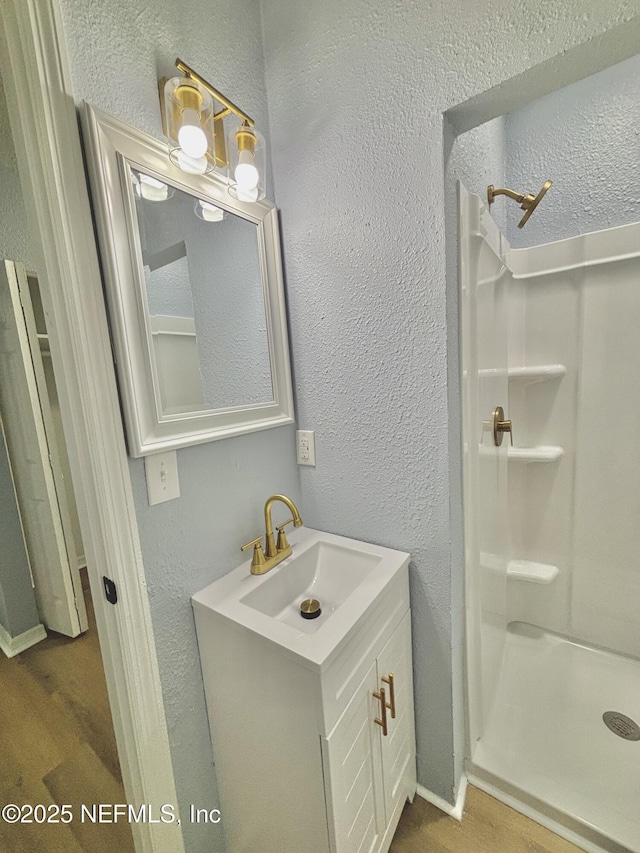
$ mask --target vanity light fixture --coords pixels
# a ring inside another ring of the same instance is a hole
[[[170,143],[172,161],[185,172],[204,173],[216,169],[227,175],[230,194],[241,201],[256,201],[265,197],[265,146],[263,136],[256,130],[254,120],[181,60],[176,59],[176,67],[186,76],[160,80],[161,107],[164,132]],[[224,119],[233,114],[240,122],[225,135]],[[221,105],[221,109],[215,113],[214,101]]]

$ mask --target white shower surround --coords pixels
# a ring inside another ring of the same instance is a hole
[[[640,524],[640,490],[635,479],[640,471],[640,445],[637,426],[640,419],[640,348],[637,343],[640,324],[640,224],[630,224],[527,249],[507,251],[505,260],[512,273],[515,287],[510,291],[509,364],[566,364],[566,376],[533,385],[510,385],[510,413],[522,443],[559,446],[566,451],[559,466],[528,466],[522,471],[513,470],[523,481],[515,496],[527,502],[511,520],[513,557],[559,565],[559,578],[548,588],[526,586],[509,580],[508,621],[520,620],[640,659]],[[514,491],[510,467],[510,504]]]
[[[619,790],[639,790],[638,744],[619,740],[603,726],[602,712],[613,709],[640,720],[640,574],[640,493],[635,483],[640,463],[637,425],[640,418],[640,353],[636,339],[640,321],[640,224],[622,226],[529,249],[511,250],[477,198],[461,188],[461,261],[464,385],[469,734],[470,770],[520,799],[518,806],[532,810],[588,850],[640,851],[640,821],[620,804]],[[511,457],[505,442],[499,450],[481,424],[499,404],[513,421],[516,446],[561,449],[563,454],[546,454],[526,465]],[[574,720],[580,736],[561,739],[545,736]],[[597,755],[585,773],[570,771],[583,765],[582,756]],[[534,636],[520,630],[523,623],[536,627]],[[536,687],[523,702],[525,682]],[[531,773],[531,755],[540,757]]]

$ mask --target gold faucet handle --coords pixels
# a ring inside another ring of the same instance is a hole
[[[266,562],[262,547],[262,536],[257,537],[257,538],[241,547],[241,551],[244,551],[253,546],[254,548],[251,565],[251,572],[254,573],[254,569],[263,566]]]
[[[290,547],[285,533],[284,529],[289,523],[294,523],[294,519],[291,518],[282,524],[277,526],[276,528],[278,532],[277,544],[276,545],[277,551],[281,551],[286,549]]]

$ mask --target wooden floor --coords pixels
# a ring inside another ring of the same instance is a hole
[[[73,640],[54,633],[32,648],[9,660],[0,652],[0,806],[7,804],[71,805],[75,819],[69,824],[8,824],[0,820],[0,853],[114,853],[132,853],[134,848],[129,824],[95,824],[80,821],[80,804],[121,803],[125,801],[92,604],[89,593],[84,590],[90,627],[88,632]]]
[[[71,804],[75,819],[68,825],[8,824],[0,820],[0,853],[134,853],[131,832],[127,823],[93,825],[79,820],[80,804],[125,803],[91,600],[87,590],[86,599],[90,628],[86,634],[73,640],[51,633],[46,640],[8,661],[0,652],[0,804]],[[404,811],[389,853],[580,853],[576,847],[484,793],[469,786],[462,823],[456,821],[418,797]]]
[[[390,849],[390,853],[582,853],[575,846],[476,788],[469,785],[462,822],[458,822],[421,798],[416,796],[413,804],[405,806],[398,828]]]

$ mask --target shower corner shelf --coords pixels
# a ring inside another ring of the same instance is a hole
[[[508,378],[511,380],[518,380],[530,384],[563,377],[566,375],[567,369],[565,365],[561,364],[547,364],[524,367],[513,367],[508,369]]]
[[[560,460],[564,453],[563,447],[555,446],[538,446],[529,448],[511,447],[508,448],[508,459],[516,462],[531,463],[537,462],[550,463]]]
[[[552,463],[560,460],[564,453],[563,447],[542,445],[534,447],[509,447],[507,452],[508,460],[521,463]],[[486,445],[480,445],[479,450],[479,456],[495,456],[503,453],[502,448]]]
[[[481,378],[498,378],[503,376],[507,377],[509,381],[517,381],[526,384],[531,384],[564,377],[567,371],[566,365],[559,364],[546,364],[523,367],[497,368],[490,368],[480,369],[477,375]]]
[[[557,578],[559,571],[558,566],[526,560],[512,560],[507,563],[507,577],[512,579],[542,584],[548,584],[553,582]]]

